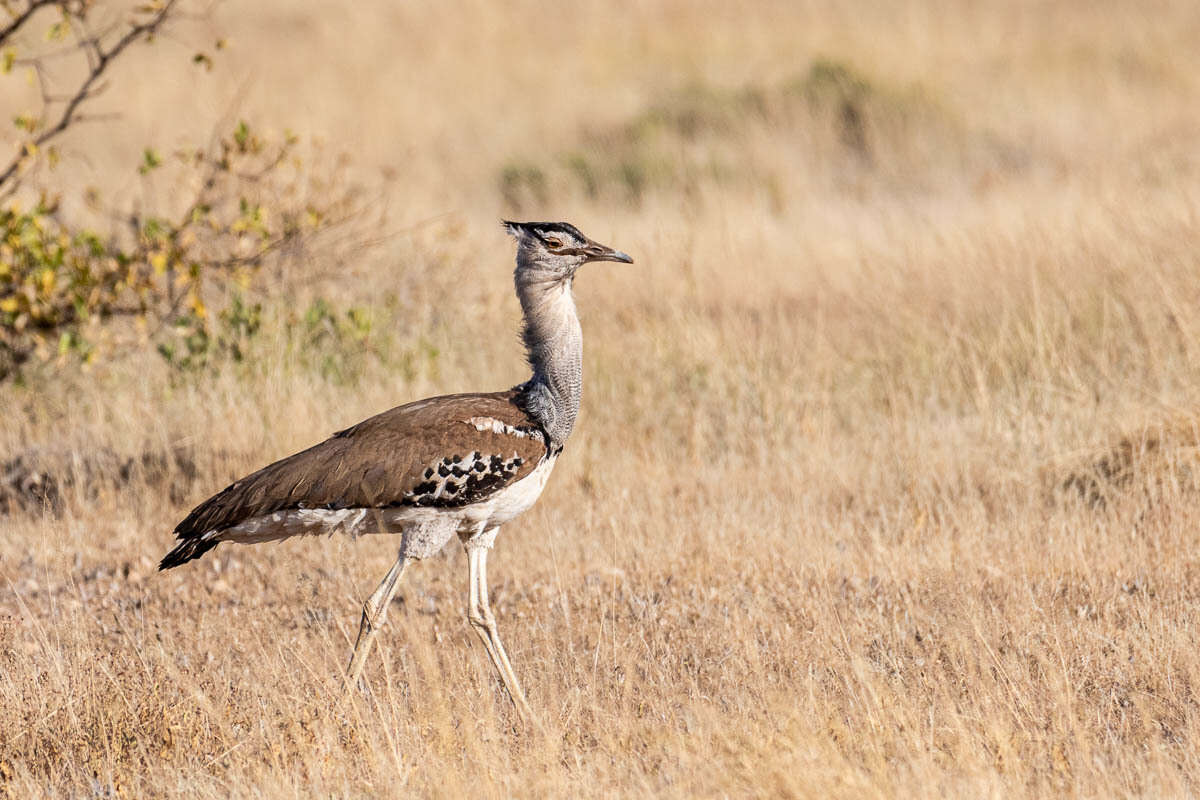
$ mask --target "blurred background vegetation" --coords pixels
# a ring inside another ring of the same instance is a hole
[[[26,0],[10,4],[0,43],[11,127],[4,139],[10,159],[0,176],[0,381],[42,376],[153,350],[180,373],[242,360],[262,327],[265,294],[302,292],[408,227],[386,216],[400,174],[413,179],[422,169],[378,157],[363,140],[344,136],[329,117],[316,120],[320,134],[303,136],[287,126],[293,115],[248,107],[248,85],[226,90],[249,50],[230,47],[228,9],[171,0],[139,4]],[[605,106],[550,135],[510,138],[514,120],[548,99],[527,97],[473,134],[498,133],[495,153],[475,162],[484,172],[470,180],[483,204],[511,215],[548,213],[550,209],[606,207],[651,213],[648,198],[668,199],[698,213],[720,198],[745,197],[782,221],[811,200],[814,187],[866,200],[875,193],[892,199],[937,194],[949,182],[983,182],[1031,168],[1030,147],[971,118],[939,89],[914,78],[874,72],[851,58],[816,52],[758,75],[717,83],[702,69],[673,81],[647,83],[639,101]],[[327,328],[367,339],[375,312],[314,295],[302,315],[266,313],[290,331],[296,319],[339,318]],[[224,109],[159,118],[144,112],[193,89]],[[561,83],[550,107],[589,89]],[[788,176],[798,157],[815,185]],[[356,24],[352,14],[311,23],[320,26]],[[340,350],[326,353],[326,366],[352,356]],[[440,224],[437,211],[417,224]],[[172,131],[152,139],[148,130]]]

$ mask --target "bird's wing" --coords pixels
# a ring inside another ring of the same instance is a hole
[[[291,509],[381,508],[399,506],[458,507],[475,503],[527,476],[547,453],[546,438],[539,425],[516,404],[516,392],[441,396],[396,407],[338,433],[318,445],[281,460],[239,480],[197,506],[174,530],[179,539],[189,539],[231,527],[254,517]]]

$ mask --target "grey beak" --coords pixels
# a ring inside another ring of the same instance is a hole
[[[593,243],[588,249],[587,247],[588,261],[611,261],[631,264],[634,263],[633,258],[624,252],[616,250],[600,244]]]

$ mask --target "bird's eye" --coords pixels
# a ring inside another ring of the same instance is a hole
[[[557,238],[552,237],[548,237],[543,240],[548,247],[556,249],[562,247],[562,240]]]

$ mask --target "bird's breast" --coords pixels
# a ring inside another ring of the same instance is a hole
[[[494,494],[476,510],[479,519],[486,529],[492,529],[507,523],[527,510],[537,501],[544,489],[550,474],[557,460],[557,454],[545,456],[530,474]]]

